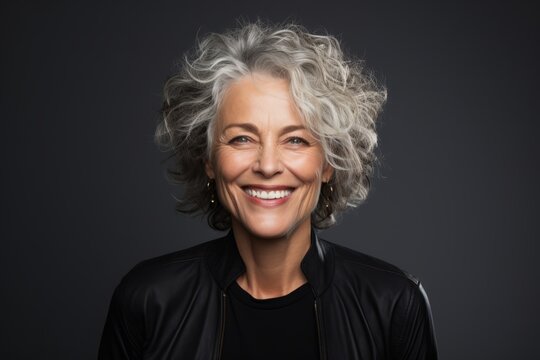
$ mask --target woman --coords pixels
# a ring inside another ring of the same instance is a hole
[[[387,94],[364,71],[359,61],[345,58],[336,39],[331,36],[310,34],[298,25],[270,26],[258,22],[221,34],[210,34],[200,42],[193,54],[186,56],[181,70],[166,82],[162,121],[157,128],[157,140],[175,153],[175,168],[171,171],[172,179],[185,185],[185,195],[176,206],[179,211],[206,214],[211,228],[229,231],[225,236],[196,246],[139,263],[121,281],[113,295],[99,350],[99,359],[437,359],[437,352],[428,300],[418,280],[393,265],[319,238],[315,230],[335,225],[337,215],[349,206],[356,206],[367,197],[377,137],[374,123]]]

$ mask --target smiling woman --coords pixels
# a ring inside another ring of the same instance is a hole
[[[156,141],[171,151],[175,161],[170,173],[172,180],[185,185],[185,196],[176,203],[180,212],[206,214],[211,227],[229,232],[224,236],[177,252],[140,262],[122,280],[114,291],[99,351],[100,359],[422,359],[438,359],[430,308],[425,291],[416,278],[393,265],[318,237],[317,229],[335,225],[337,214],[361,203],[367,195],[377,139],[375,121],[387,94],[363,68],[361,62],[345,57],[337,40],[333,36],[311,34],[299,25],[267,25],[257,22],[220,34],[209,34],[185,60],[179,72],[165,83],[163,118],[156,131]]]
[[[229,86],[220,108],[216,126],[218,136],[213,146],[212,158],[206,162],[206,171],[210,179],[215,179],[219,201],[231,216],[233,229],[235,236],[244,239],[251,236],[262,238],[272,238],[298,236],[308,240],[311,225],[310,217],[317,204],[321,183],[329,181],[333,171],[332,167],[325,161],[322,147],[305,127],[304,122],[290,95],[288,81],[263,74],[255,73],[244,76]],[[288,190],[287,196],[275,199],[277,190]],[[309,246],[309,242],[305,242],[303,246]]]

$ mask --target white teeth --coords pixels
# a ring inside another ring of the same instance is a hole
[[[251,196],[264,199],[274,199],[286,197],[290,195],[292,191],[288,190],[276,191],[272,191],[268,192],[263,190],[259,191],[247,188],[249,189],[244,190]]]

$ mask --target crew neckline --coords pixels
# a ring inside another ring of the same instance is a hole
[[[305,296],[310,293],[310,285],[308,281],[294,290],[287,294],[282,296],[264,299],[259,299],[255,298],[241,287],[236,281],[233,281],[229,287],[230,294],[243,303],[253,308],[266,309],[274,309],[287,306],[301,299]]]

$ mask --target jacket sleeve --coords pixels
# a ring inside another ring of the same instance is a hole
[[[399,298],[392,320],[392,359],[399,360],[438,360],[438,353],[431,310],[429,301],[426,293],[419,281],[407,291]]]
[[[98,357],[99,360],[105,360],[142,359],[143,354],[144,334],[144,305],[141,300],[140,292],[127,285],[123,279],[114,291],[110,303],[106,320],[103,331],[99,348]]]

